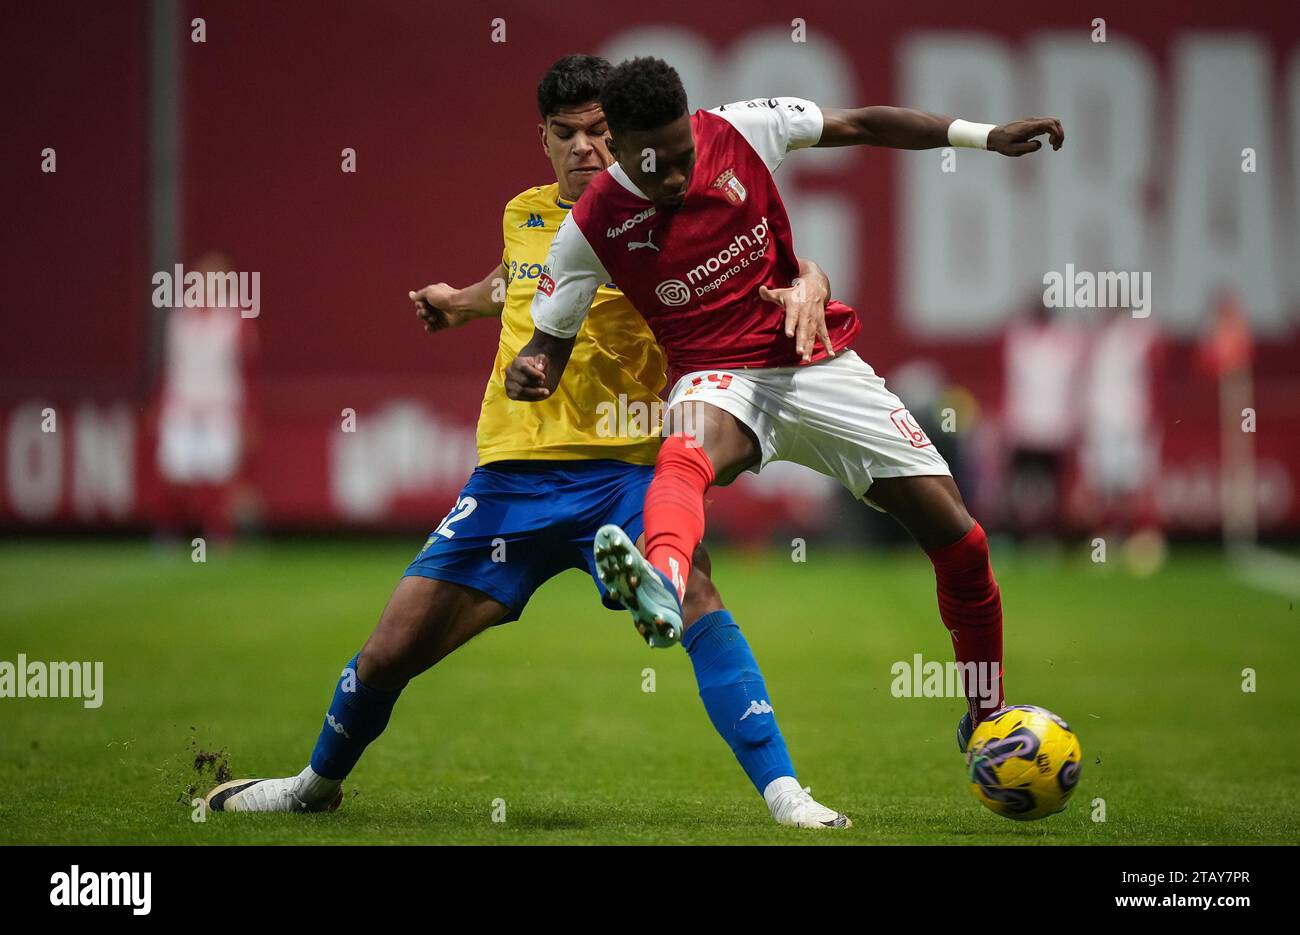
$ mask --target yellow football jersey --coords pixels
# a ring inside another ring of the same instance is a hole
[[[504,386],[504,370],[533,335],[532,300],[550,244],[571,206],[560,199],[557,183],[524,190],[507,204],[503,218],[504,251],[502,258],[509,279],[497,355],[483,399],[477,433],[479,464],[508,460],[562,460],[613,459],[636,464],[653,464],[657,455],[661,391],[666,380],[664,355],[642,317],[612,283],[599,288],[577,339],[560,386],[550,398],[533,403],[508,399]]]

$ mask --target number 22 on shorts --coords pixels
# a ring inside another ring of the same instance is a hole
[[[460,497],[452,509],[434,531],[434,536],[442,536],[448,539],[454,538],[455,532],[451,527],[456,523],[468,517],[478,506],[477,500],[471,496]]]

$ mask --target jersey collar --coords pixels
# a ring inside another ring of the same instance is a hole
[[[618,162],[614,162],[607,171],[623,188],[639,198],[646,201],[650,200],[630,179],[626,174],[622,167]]]

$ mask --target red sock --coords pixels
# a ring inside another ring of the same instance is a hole
[[[974,725],[1004,704],[1002,680],[1002,632],[1003,626],[1000,592],[991,568],[987,537],[977,521],[968,532],[955,543],[928,553],[936,572],[938,602],[941,618],[950,633],[957,661],[961,664],[971,718]],[[994,698],[991,707],[984,699]],[[967,667],[971,663],[977,664],[978,668]]]
[[[656,463],[654,477],[645,496],[644,515],[646,556],[653,565],[665,572],[677,587],[679,599],[683,599],[693,553],[703,536],[705,526],[703,497],[716,476],[708,457],[691,436],[673,435],[663,442]]]

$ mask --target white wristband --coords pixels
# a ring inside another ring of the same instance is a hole
[[[951,145],[959,147],[986,149],[988,135],[998,125],[974,123],[961,119],[956,119],[948,126],[948,138]]]

